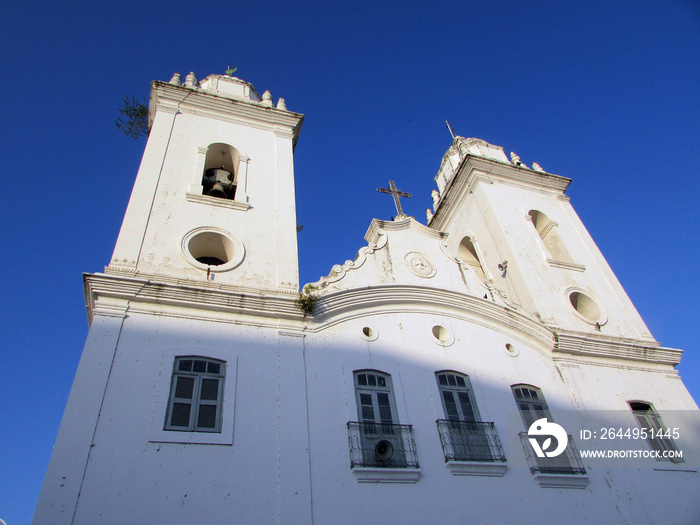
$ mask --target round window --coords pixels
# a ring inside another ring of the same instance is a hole
[[[454,336],[451,331],[447,328],[443,326],[439,325],[432,326],[432,331],[433,341],[438,344],[442,346],[448,346],[454,343]]]
[[[364,326],[361,330],[361,337],[364,339],[368,341],[373,341],[377,339],[378,337],[378,332],[374,329],[368,326]]]
[[[226,232],[217,228],[208,228],[204,227],[190,231],[183,239],[181,246],[182,253],[190,264],[201,269],[217,272],[227,271],[239,265],[245,256],[245,249],[241,242]]]
[[[512,344],[508,343],[505,346],[505,353],[510,356],[513,357],[517,357],[519,354],[519,349],[515,347]]]
[[[604,324],[606,316],[605,312],[601,306],[595,300],[585,293],[579,290],[570,290],[568,294],[568,301],[570,305],[582,320],[592,324],[597,323]]]

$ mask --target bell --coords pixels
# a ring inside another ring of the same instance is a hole
[[[227,195],[221,182],[217,182],[213,185],[212,189],[207,192],[207,195],[215,197],[223,198],[227,198]]]

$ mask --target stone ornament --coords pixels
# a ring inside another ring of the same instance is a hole
[[[195,75],[194,72],[190,72],[186,77],[185,84],[186,87],[194,88],[197,87],[197,80]]]
[[[545,171],[538,163],[534,162],[533,161],[532,166],[533,170],[539,172],[545,173]]]
[[[422,278],[431,278],[436,274],[437,270],[433,262],[425,255],[419,252],[410,252],[404,257],[404,262],[410,271],[415,275]]]
[[[519,166],[521,166],[521,160],[519,156],[514,152],[511,151],[510,154],[511,161],[514,165]]]
[[[354,261],[347,261],[342,265],[337,264],[333,266],[329,275],[314,283],[309,283],[314,287],[321,290],[325,288],[330,284],[339,281],[346,275],[348,271],[360,268],[365,262],[368,256],[371,256],[375,251],[380,250],[385,247],[388,241],[386,233],[381,229],[377,231],[379,238],[377,243],[372,243],[360,249],[356,258]]]
[[[433,201],[433,209],[435,212],[440,202],[440,195],[438,191],[439,190],[433,189],[431,192],[431,197]]]
[[[273,107],[272,95],[270,91],[268,90],[267,90],[263,93],[261,105],[268,107]]]

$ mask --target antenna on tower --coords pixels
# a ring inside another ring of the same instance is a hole
[[[455,139],[455,136],[453,128],[451,126],[447,120],[444,122],[446,122],[447,128],[451,135],[453,140]]]

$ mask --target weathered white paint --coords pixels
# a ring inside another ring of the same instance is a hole
[[[687,463],[656,462],[657,469],[587,466],[587,477],[574,480],[585,488],[544,488],[527,468],[511,465],[524,455],[522,448],[508,447],[509,438],[526,429],[509,422],[516,408],[510,385],[526,383],[542,388],[550,409],[627,410],[628,399],[651,401],[658,410],[698,410],[673,367],[680,360],[680,351],[661,347],[653,338],[563,194],[569,179],[512,165],[501,148],[475,139],[456,138],[436,179],[441,194],[429,228],[408,217],[394,222],[373,220],[357,258],[338,266],[313,286],[321,301],[313,315],[305,315],[294,302],[298,288],[292,153],[302,116],[264,105],[250,85],[234,78],[211,76],[197,88],[155,83],[151,103],[153,126],[113,258],[105,273],[84,276],[91,327],[35,514],[34,523],[369,523],[656,523],[693,524],[700,515],[698,466],[699,429],[684,429],[681,443]],[[347,423],[358,419],[352,372],[370,368],[391,374],[398,422],[412,425],[420,468],[409,473],[355,472],[350,468]],[[435,374],[444,369],[469,375],[482,421],[493,421],[510,460],[491,469],[446,464],[434,420],[444,417]],[[226,360],[222,432],[216,434],[163,431],[174,358],[185,354]],[[249,159],[247,201],[231,205],[195,192],[202,174],[201,149],[214,142],[228,142]],[[198,227],[223,228],[246,246],[244,258],[235,268],[209,276],[186,261],[179,251],[184,234]],[[526,214],[535,208],[554,220],[574,264],[553,264]],[[600,329],[574,312],[565,294],[572,288],[591,295],[607,316]],[[460,241],[468,235],[482,263],[486,279],[458,257]],[[435,325],[448,331],[440,340],[433,335]],[[561,475],[544,483],[568,484]]]
[[[212,75],[195,88],[181,87],[161,82],[153,82],[150,109],[151,131],[137,179],[107,273],[114,273],[208,281],[262,289],[298,290],[298,277],[293,166],[292,153],[303,119],[300,114],[264,106],[250,84],[231,77]],[[181,242],[189,232],[201,227],[213,227],[224,231],[247,251],[233,274],[229,268],[212,267],[208,278],[206,267],[191,264],[184,252]],[[207,147],[217,143],[229,144],[239,152],[238,183],[235,202],[202,195],[202,178]]]

